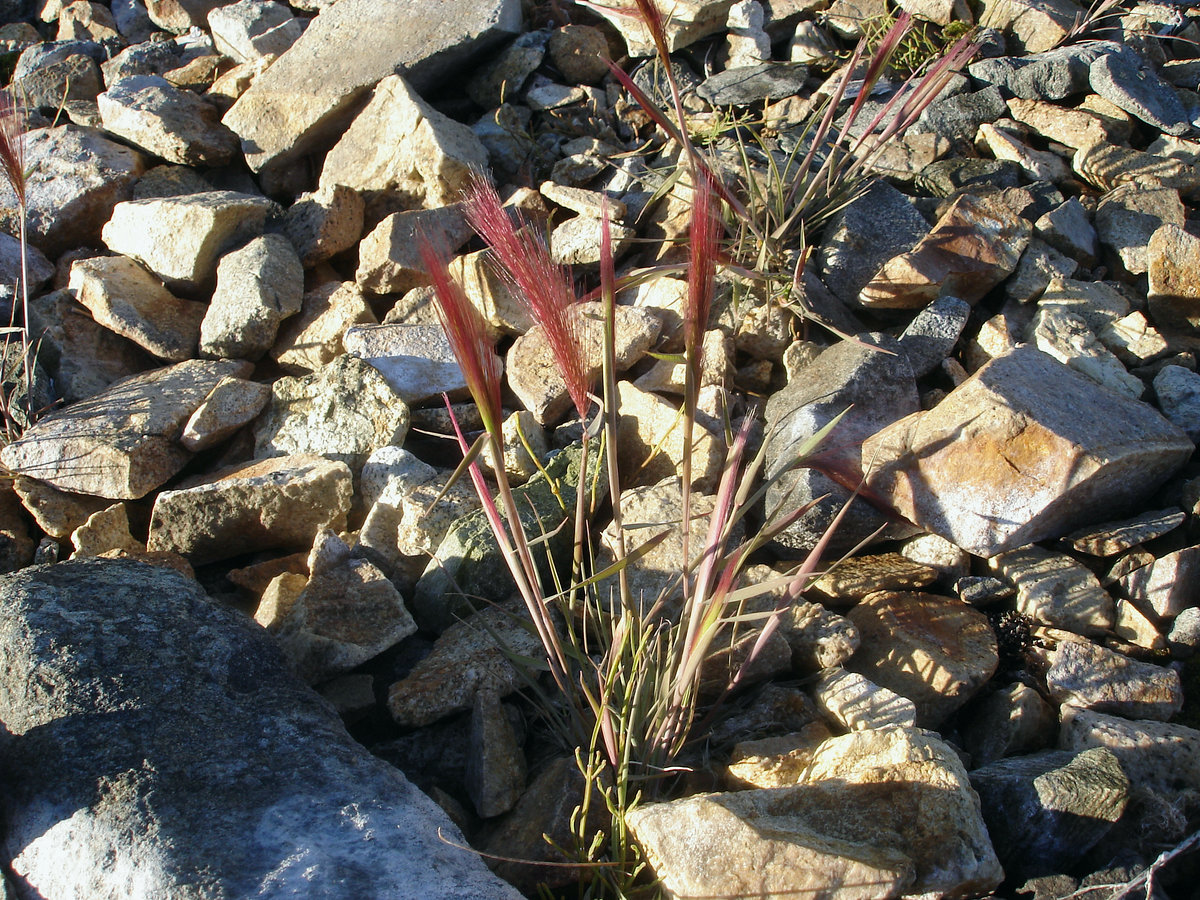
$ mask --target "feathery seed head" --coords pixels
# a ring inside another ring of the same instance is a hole
[[[18,204],[23,210],[26,205],[26,183],[24,161],[24,136],[26,129],[25,110],[10,90],[0,90],[0,172],[9,183],[17,197]]]

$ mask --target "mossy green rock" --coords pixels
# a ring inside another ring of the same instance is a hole
[[[451,527],[417,585],[412,610],[420,628],[440,632],[485,605],[508,599],[517,588],[482,509],[459,518]],[[575,443],[552,457],[542,472],[513,492],[526,535],[532,542],[544,533],[551,536],[546,543],[532,547],[546,584],[550,584],[547,550],[560,568],[568,561],[574,531],[569,522],[563,528],[558,527],[574,514],[583,448]],[[597,440],[590,446],[586,477],[588,491],[594,493],[594,502],[602,500],[608,489]]]

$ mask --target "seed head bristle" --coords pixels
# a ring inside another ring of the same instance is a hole
[[[502,364],[487,333],[486,323],[459,285],[449,275],[445,255],[426,234],[418,238],[419,253],[434,290],[438,317],[467,383],[468,388],[478,408],[485,427],[489,432],[498,433],[501,421],[501,386]]]
[[[25,209],[27,196],[24,160],[24,136],[26,129],[25,108],[17,102],[11,90],[0,90],[0,171],[13,189],[20,207]]]
[[[711,306],[714,276],[722,225],[711,176],[706,170],[695,168],[694,173],[693,202],[689,235],[691,256],[688,274],[688,292],[685,316],[685,345],[696,361],[694,364],[698,366]]]
[[[515,289],[531,317],[543,330],[572,402],[581,418],[585,416],[589,406],[590,376],[583,344],[582,325],[569,275],[563,268],[554,264],[545,245],[529,227],[517,228],[505,209],[496,190],[484,176],[476,176],[467,194],[467,217],[470,224],[488,244],[501,274]]]

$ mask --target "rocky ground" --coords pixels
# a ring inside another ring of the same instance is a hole
[[[31,109],[27,139],[30,324],[40,341],[33,405],[45,411],[0,453],[12,480],[0,496],[0,666],[6,890],[11,897],[516,897],[544,882],[570,889],[577,872],[482,860],[455,843],[512,858],[557,861],[541,833],[565,842],[579,776],[538,723],[494,634],[533,656],[540,651],[505,609],[513,589],[467,485],[444,490],[456,460],[442,393],[471,429],[464,379],[437,324],[414,237],[435,234],[457,254],[451,267],[505,354],[509,448],[502,463],[547,520],[559,506],[530,452],[569,490],[579,465],[567,394],[542,333],[488,263],[459,203],[472,169],[489,169],[509,202],[548,230],[553,255],[594,288],[602,197],[607,195],[620,273],[661,264],[667,273],[621,292],[617,328],[626,522],[677,520],[681,373],[660,355],[678,350],[689,191],[668,179],[679,157],[613,80],[602,57],[616,59],[653,93],[652,44],[635,19],[594,6],[500,0],[0,1],[0,52]],[[1200,24],[1186,5],[1144,3],[1113,8],[1103,32],[1079,33],[1073,0],[906,0],[900,5],[930,27],[979,22],[980,56],[875,163],[876,179],[819,231],[802,277],[778,270],[764,287],[726,270],[708,327],[695,509],[721,471],[724,417],[761,416],[770,473],[847,406],[828,453],[866,485],[833,548],[842,552],[875,535],[789,611],[747,689],[705,740],[674,800],[642,806],[629,823],[671,896],[1189,897],[1200,854],[1200,738],[1194,655],[1200,644],[1200,373],[1200,168]],[[782,161],[845,48],[889,10],[884,0],[678,0],[669,31],[694,131],[722,172],[768,178],[767,152]],[[796,501],[825,496],[753,569],[764,581],[804,554],[850,492],[816,469],[789,475]],[[18,205],[0,194],[0,297],[19,308]],[[658,591],[683,567],[682,544],[665,542],[638,566],[639,590]],[[737,124],[754,121],[764,142],[741,159]]]

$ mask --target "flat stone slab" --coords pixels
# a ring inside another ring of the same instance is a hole
[[[5,742],[5,763],[11,779],[4,795],[6,860],[29,896],[196,900],[217,897],[251,897],[272,900],[302,896],[400,900],[471,897],[492,900],[519,900],[520,894],[488,871],[478,857],[449,845],[464,840],[445,814],[396,769],[370,755],[348,735],[331,706],[287,672],[282,655],[270,637],[241,614],[213,603],[193,580],[167,569],[130,561],[92,559],[32,568],[0,579],[0,718],[12,736]]]
[[[866,441],[862,458],[875,460],[867,483],[904,517],[979,556],[990,557],[1005,550],[1061,534],[1139,502],[1189,459],[1194,447],[1183,432],[1145,403],[1113,393],[1033,348],[1023,347],[989,362],[929,412],[911,415]]]
[[[263,73],[224,116],[224,123],[241,137],[246,160],[255,172],[270,166],[277,168],[333,142],[346,128],[364,94],[386,76],[400,73],[420,92],[435,86],[447,75],[461,69],[469,57],[521,29],[521,14],[519,0],[446,0],[432,7],[418,0],[343,0],[325,9],[310,23],[304,34]]]
[[[0,461],[11,471],[37,479],[63,491],[89,494],[115,500],[141,498],[176,474],[192,456],[178,441],[184,425],[224,377],[248,377],[253,367],[248,362],[191,360],[128,378],[99,393],[41,419],[0,452]]]

